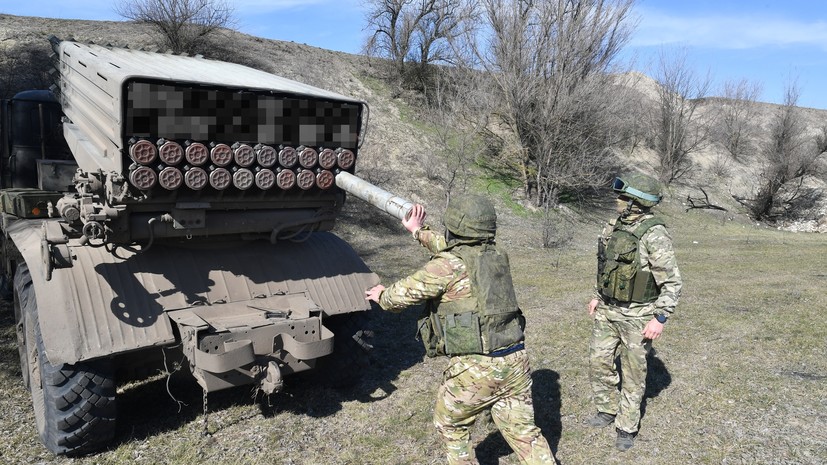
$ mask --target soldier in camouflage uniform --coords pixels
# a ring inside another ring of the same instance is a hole
[[[387,287],[379,285],[366,292],[366,298],[376,302],[385,310],[395,312],[425,302],[424,314],[419,321],[419,332],[429,357],[444,355],[451,357],[437,394],[433,423],[445,442],[448,464],[478,464],[468,430],[479,414],[490,409],[493,420],[523,464],[555,464],[549,445],[534,422],[529,361],[524,345],[524,318],[516,302],[507,256],[495,245],[496,213],[489,199],[477,196],[468,196],[450,201],[443,218],[446,228],[445,236],[437,234],[424,225],[425,210],[417,204],[403,225],[433,256],[423,268]]]
[[[632,447],[638,431],[641,413],[641,402],[646,388],[647,356],[653,341],[660,336],[669,317],[675,309],[681,290],[681,277],[677,264],[671,238],[662,220],[649,210],[661,200],[660,184],[653,178],[639,173],[616,178],[612,187],[618,195],[617,206],[619,217],[609,222],[599,237],[597,282],[593,299],[588,303],[588,313],[594,319],[590,350],[590,382],[593,392],[593,401],[597,410],[596,415],[586,420],[586,424],[595,427],[603,427],[614,423],[617,433],[616,447],[623,452]],[[614,363],[619,356],[621,374]]]

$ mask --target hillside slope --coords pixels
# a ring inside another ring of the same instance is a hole
[[[220,40],[216,40],[212,58],[225,58],[289,78],[364,100],[370,107],[368,133],[357,168],[364,177],[413,200],[426,203],[438,210],[444,206],[444,194],[438,184],[429,179],[424,164],[439,163],[439,150],[430,131],[420,129],[426,124],[418,120],[415,108],[394,97],[380,79],[381,68],[367,57],[326,50],[302,44],[260,38],[232,31],[224,31]],[[59,38],[137,48],[152,47],[152,32],[144,26],[123,22],[68,20],[0,15],[0,44],[6,47],[27,43],[48,50],[48,37],[53,35]],[[700,187],[709,194],[711,203],[727,208],[733,218],[745,215],[745,209],[733,200],[733,196],[748,197],[754,193],[755,186],[752,181],[762,169],[762,161],[757,153],[736,162],[728,158],[720,146],[710,145],[692,155],[696,168],[690,176],[673,185],[670,193],[675,200],[701,196]],[[651,172],[658,159],[653,151],[641,147],[625,157],[627,166]],[[755,123],[757,127],[755,145],[763,143],[762,132],[780,106],[757,102]],[[637,88],[640,96],[653,104],[657,96],[657,83],[647,76],[636,75],[627,82]],[[827,110],[800,109],[810,132],[815,136],[827,120]],[[721,99],[707,99],[701,106],[702,118],[712,117],[726,103]],[[810,220],[811,225],[827,215],[827,205],[819,204],[804,213],[802,220]],[[823,178],[810,180],[814,187],[824,188]]]

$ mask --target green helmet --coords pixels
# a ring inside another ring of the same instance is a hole
[[[496,231],[496,212],[492,203],[488,198],[477,195],[464,195],[452,198],[449,202],[443,217],[443,221],[448,231],[457,236],[476,239],[494,239]]]
[[[661,185],[655,178],[639,173],[631,173],[629,174],[616,177],[612,187],[614,191],[620,195],[628,197],[641,206],[646,207],[652,207],[658,204],[662,200]]]

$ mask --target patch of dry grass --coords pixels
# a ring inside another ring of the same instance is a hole
[[[591,411],[587,378],[587,351],[590,326],[585,310],[594,271],[593,239],[600,225],[588,223],[566,251],[539,248],[540,226],[532,220],[504,215],[501,236],[509,246],[516,285],[529,322],[528,341],[534,369],[534,396],[537,419],[562,464],[596,463],[817,464],[827,455],[827,365],[824,357],[827,323],[822,313],[827,301],[821,289],[827,280],[823,259],[827,246],[822,235],[789,233],[720,221],[708,212],[667,210],[685,283],[683,299],[663,338],[656,343],[640,436],[635,447],[624,454],[614,451],[612,429],[590,430],[580,424]],[[376,312],[373,363],[361,383],[351,390],[329,390],[300,379],[289,380],[286,390],[263,403],[253,400],[249,387],[210,394],[207,427],[212,435],[205,438],[201,392],[191,380],[175,375],[169,389],[184,404],[180,407],[168,394],[164,377],[122,388],[117,438],[110,450],[75,460],[51,457],[37,441],[29,400],[20,382],[10,312],[3,311],[0,329],[0,390],[4,411],[0,426],[5,439],[0,446],[4,463],[130,464],[218,462],[236,464],[442,464],[441,446],[431,423],[432,402],[446,360],[423,360],[423,351],[414,337],[416,310],[397,315]],[[348,210],[338,232],[349,240],[385,281],[403,276],[428,258],[395,222],[372,221],[356,208]],[[482,417],[473,431],[481,464],[517,464],[515,457],[488,419]]]

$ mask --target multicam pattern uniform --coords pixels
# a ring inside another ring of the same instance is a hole
[[[615,426],[624,431],[633,433],[638,431],[640,419],[640,406],[646,388],[647,356],[652,344],[651,340],[643,338],[642,333],[647,323],[657,314],[672,315],[680,295],[682,283],[670,235],[663,225],[655,225],[641,237],[639,249],[641,268],[652,273],[660,291],[656,300],[649,303],[630,303],[626,306],[608,305],[595,290],[595,297],[601,300],[595,314],[590,349],[590,379],[593,395],[593,401],[598,411],[616,415]],[[639,214],[619,218],[610,222],[603,231],[599,239],[606,245],[617,221],[621,221],[621,229],[631,231],[644,220],[654,216],[650,214]],[[622,374],[618,373],[614,361],[619,355]],[[620,392],[616,389],[623,378]]]
[[[443,382],[438,390],[434,416],[434,425],[441,435],[447,450],[448,464],[477,464],[474,449],[471,443],[469,429],[479,414],[490,408],[493,420],[523,464],[555,464],[549,445],[535,424],[531,390],[532,383],[528,357],[524,349],[499,357],[473,354],[452,357],[443,377]],[[415,232],[414,237],[435,256],[423,268],[387,287],[380,296],[379,303],[384,310],[399,312],[408,307],[433,299],[445,302],[474,297],[471,293],[471,280],[462,261],[449,253],[438,253],[447,246],[444,238],[425,227]]]

